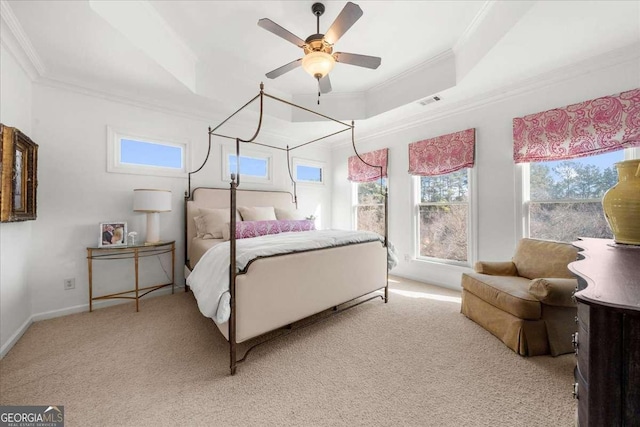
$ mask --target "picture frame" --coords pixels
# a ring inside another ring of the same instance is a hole
[[[99,230],[98,247],[105,248],[127,246],[127,222],[123,221],[109,221],[99,223]]]
[[[9,222],[35,220],[37,216],[36,212],[37,188],[37,160],[38,145],[18,129],[0,124],[0,138],[2,142],[0,146],[0,222]]]

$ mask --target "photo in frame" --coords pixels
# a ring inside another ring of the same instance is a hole
[[[99,225],[99,247],[110,247],[127,246],[127,223],[124,221],[111,221],[109,222],[101,222]]]
[[[0,222],[8,222],[32,220],[36,219],[37,164],[37,155],[38,145],[18,129],[0,124],[0,137],[1,141],[0,150]]]

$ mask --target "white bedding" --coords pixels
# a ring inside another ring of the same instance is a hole
[[[316,230],[301,232],[283,233],[246,239],[237,239],[236,244],[237,272],[244,270],[250,262],[256,258],[301,251],[339,246],[346,244],[376,241],[382,241],[382,237],[376,233],[363,231],[327,230]],[[225,241],[211,248],[204,254],[187,279],[187,283],[196,297],[200,311],[204,315],[213,319],[218,323],[225,323],[229,318],[230,314],[229,299],[229,271],[230,259],[229,242]],[[394,267],[392,258],[390,266]]]

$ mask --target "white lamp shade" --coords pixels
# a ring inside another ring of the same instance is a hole
[[[134,189],[134,203],[133,210],[137,212],[167,212],[171,211],[171,190],[145,189]]]
[[[335,60],[332,55],[325,52],[315,51],[316,52],[311,52],[305,55],[302,60],[302,68],[314,78],[323,78],[332,70],[335,64]]]

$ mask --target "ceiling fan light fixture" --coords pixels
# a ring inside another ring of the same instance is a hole
[[[305,55],[302,60],[302,66],[305,71],[313,77],[317,79],[322,79],[332,70],[336,62],[333,56],[325,52],[319,51],[311,52]]]

